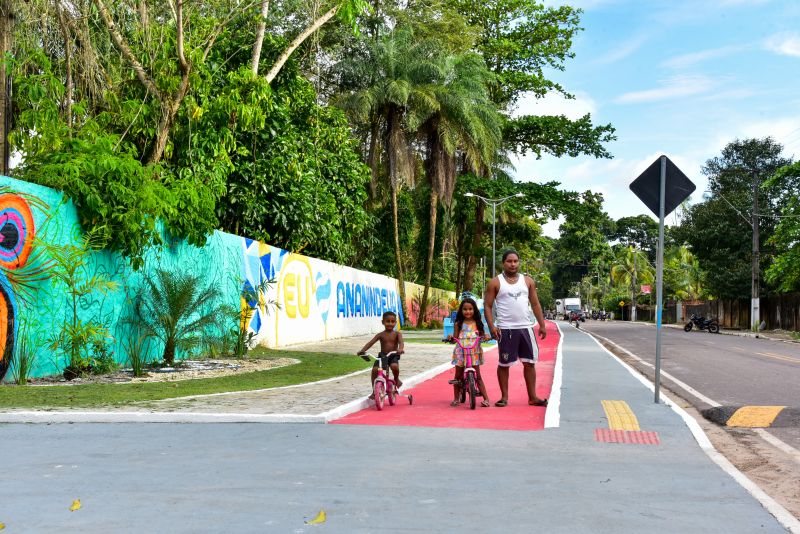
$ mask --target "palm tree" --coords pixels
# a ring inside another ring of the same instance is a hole
[[[427,153],[426,170],[430,185],[430,228],[424,289],[421,305],[419,324],[423,322],[428,303],[435,247],[438,205],[440,201],[448,208],[451,203],[456,182],[457,160],[461,160],[463,168],[484,177],[496,157],[502,140],[501,117],[489,98],[488,89],[490,74],[480,56],[470,53],[459,55],[443,54],[439,59],[436,71],[430,72],[436,76],[430,82],[430,93],[435,99],[412,109],[409,118],[410,129],[418,129],[424,141]]]
[[[682,300],[699,300],[705,292],[703,285],[704,278],[704,274],[701,269],[698,261],[686,246],[682,246],[672,250],[665,262],[665,272],[670,283],[673,296]]]
[[[406,301],[402,260],[399,236],[398,211],[398,193],[404,185],[412,183],[414,172],[414,157],[412,149],[412,133],[408,127],[407,117],[412,108],[416,108],[421,112],[430,108],[434,101],[428,81],[435,70],[428,47],[429,43],[417,42],[409,29],[399,29],[374,43],[370,56],[373,69],[372,76],[361,88],[339,96],[335,102],[359,122],[368,124],[369,138],[367,161],[372,171],[373,195],[380,170],[378,154],[383,154],[385,158],[385,175],[391,198],[395,256],[401,302],[404,308]]]
[[[647,255],[644,251],[637,249],[632,246],[628,246],[620,249],[614,262],[611,269],[612,280],[616,283],[621,284],[629,288],[631,292],[632,309],[631,314],[631,320],[636,321],[636,297],[638,293],[638,283],[652,283],[654,274],[653,269],[648,260]]]

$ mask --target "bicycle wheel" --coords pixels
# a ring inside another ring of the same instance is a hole
[[[467,389],[466,385],[466,381],[462,379],[460,382],[460,403],[464,403],[466,399]]]
[[[387,394],[388,398],[388,402],[390,406],[394,406],[396,402],[396,398],[398,394],[395,384],[392,382],[387,384],[388,390]]]
[[[469,394],[469,401],[470,409],[472,410],[476,409],[477,386],[476,385],[475,376],[470,373],[466,381],[466,388]]]
[[[384,405],[385,390],[385,386],[383,382],[377,379],[374,385],[374,397],[376,408],[379,411],[383,409]]]

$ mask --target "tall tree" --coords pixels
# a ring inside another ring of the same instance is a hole
[[[372,44],[372,49],[369,54],[374,70],[370,76],[356,78],[363,86],[354,88],[337,97],[337,103],[350,113],[357,122],[369,124],[371,153],[370,162],[374,181],[381,172],[377,158],[378,146],[384,155],[384,172],[391,198],[395,256],[401,302],[406,305],[405,280],[400,243],[398,204],[398,194],[402,187],[413,182],[415,162],[411,144],[413,132],[409,130],[408,115],[419,107],[429,111],[435,106],[430,81],[430,72],[437,72],[437,66],[429,52],[430,42],[416,40],[412,32],[405,27],[398,30]]]
[[[438,205],[439,201],[449,208],[454,194],[459,154],[468,171],[478,175],[486,175],[500,146],[501,140],[500,116],[488,98],[488,87],[489,75],[481,57],[474,54],[455,56],[446,54],[439,58],[438,67],[429,83],[434,98],[429,109],[422,107],[415,109],[409,120],[412,128],[418,124],[427,149],[426,171],[430,185],[429,238],[423,296],[421,302],[421,310],[427,310],[434,255]],[[420,322],[424,321],[424,313],[420,313]]]
[[[775,251],[769,246],[764,247],[774,232],[778,215],[794,193],[790,190],[761,187],[779,169],[792,162],[781,155],[783,146],[768,138],[737,140],[726,145],[719,156],[708,160],[701,170],[709,179],[709,192],[706,200],[691,207],[675,236],[688,245],[706,271],[708,291],[721,298],[742,298],[759,295],[761,272],[771,261]]]
[[[652,284],[654,277],[654,270],[652,266],[649,262],[645,252],[637,249],[632,246],[628,246],[619,249],[611,269],[611,274],[612,280],[616,283],[626,286],[630,292],[631,300],[631,320],[635,322],[637,317],[636,310],[637,295],[640,293],[640,284]]]
[[[618,219],[613,226],[613,231],[608,235],[609,239],[614,240],[625,246],[633,246],[645,251],[648,255],[650,261],[654,263],[656,259],[658,240],[658,223],[649,216],[642,214],[643,215],[624,217]]]

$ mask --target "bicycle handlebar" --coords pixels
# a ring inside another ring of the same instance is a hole
[[[372,359],[377,360],[381,359],[379,357],[369,353],[364,352],[366,353],[360,354],[359,355],[360,357],[366,361],[371,361]],[[384,355],[385,359],[394,354],[398,354],[398,351],[390,351]]]

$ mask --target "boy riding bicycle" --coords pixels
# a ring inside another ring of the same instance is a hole
[[[372,386],[378,374],[378,367],[380,364],[380,357],[395,352],[388,357],[388,362],[389,366],[392,371],[397,390],[401,387],[402,383],[399,379],[399,363],[400,355],[404,353],[404,344],[401,332],[395,330],[397,322],[397,313],[390,311],[385,311],[382,316],[383,331],[375,335],[357,354],[362,355],[374,344],[380,340],[380,349],[379,358],[376,360],[372,370],[370,386]],[[374,393],[369,397],[374,399]]]

